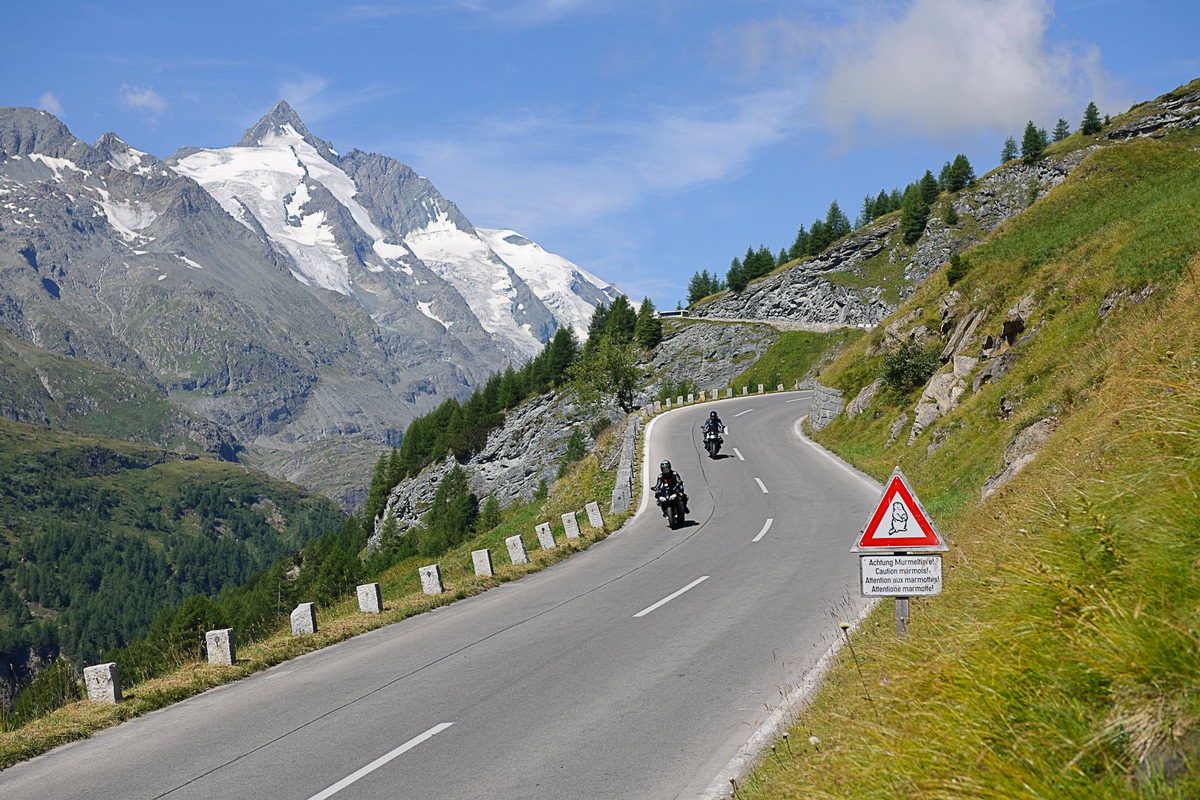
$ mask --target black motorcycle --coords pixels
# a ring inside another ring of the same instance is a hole
[[[656,492],[656,501],[666,517],[670,528],[675,529],[683,525],[685,521],[685,502],[683,493],[678,488],[666,488]]]
[[[710,458],[716,458],[723,441],[718,432],[714,428],[704,432],[703,438],[704,442],[704,446],[708,453]]]

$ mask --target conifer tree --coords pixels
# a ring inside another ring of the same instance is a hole
[[[601,302],[595,308],[589,324],[587,338],[583,346],[583,355],[588,355],[598,347],[601,339],[606,331],[608,314],[608,307]]]
[[[388,493],[393,486],[387,484],[387,467],[388,463],[386,454],[381,454],[378,459],[373,471],[366,502],[367,519],[373,524],[374,520],[382,510]]]
[[[559,328],[548,347],[549,359],[549,379],[555,385],[560,385],[570,367],[579,355],[579,346],[573,329],[568,325]]]
[[[419,548],[422,555],[429,556],[436,555],[464,540],[472,532],[478,513],[478,499],[470,490],[465,471],[457,463],[439,482],[431,507],[424,518],[425,528],[419,538]]]
[[[1032,121],[1029,121],[1025,129],[1021,146],[1021,157],[1027,163],[1033,163],[1040,158],[1048,143],[1047,135],[1044,129],[1037,128]]]
[[[830,244],[851,232],[852,228],[848,216],[841,210],[835,198],[831,203],[827,210],[825,221]]]
[[[1101,131],[1102,125],[1098,109],[1094,102],[1089,102],[1086,107],[1080,130],[1082,134],[1088,136],[1097,134]]]
[[[632,308],[626,296],[620,294],[609,309],[605,329],[605,334],[613,337],[622,344],[627,344],[634,339],[636,324],[636,313]]]
[[[945,187],[949,192],[956,192],[974,183],[976,178],[972,165],[965,154],[958,154],[949,166],[947,183]]]
[[[645,350],[652,350],[662,341],[662,324],[657,315],[655,306],[647,295],[643,300],[638,310],[635,328],[635,339],[639,347]]]
[[[927,205],[933,204],[937,199],[940,192],[938,181],[933,175],[931,171],[926,170],[919,182],[918,181],[923,202]]]
[[[1010,136],[1006,138],[1000,157],[1001,163],[1006,163],[1014,159],[1018,156],[1019,152],[1017,144],[1014,138]]]
[[[748,283],[741,261],[735,256],[728,271],[726,280],[728,286],[731,291],[738,292],[742,291]]]
[[[858,215],[854,223],[854,227],[856,230],[867,225],[873,220],[874,200],[871,195],[866,195],[864,199]]]
[[[902,200],[900,228],[903,240],[906,245],[912,245],[920,239],[923,233],[930,214],[930,207],[924,200],[919,184],[913,183],[906,191]]]
[[[476,531],[480,533],[485,533],[497,527],[502,522],[502,513],[499,502],[493,493],[489,492],[483,504],[475,524]]]
[[[1059,118],[1052,133],[1053,141],[1057,143],[1067,138],[1071,133],[1069,124],[1064,118]]]
[[[893,195],[885,190],[881,189],[875,199],[872,211],[872,219],[877,219],[898,209],[898,195],[893,203]]]
[[[809,229],[808,250],[808,255],[813,256],[818,255],[824,251],[833,241],[829,234],[828,225],[822,220],[818,219],[813,221]]]
[[[694,273],[688,284],[688,305],[690,306],[707,296],[707,291],[709,283],[709,277],[706,269]]]
[[[803,223],[799,228],[793,243],[789,251],[790,258],[794,260],[802,258],[808,255],[809,235]]]

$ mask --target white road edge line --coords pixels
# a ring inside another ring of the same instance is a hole
[[[786,694],[782,703],[774,709],[700,796],[700,800],[719,800],[728,796],[731,780],[743,777],[766,750],[768,745],[782,735],[809,705],[844,644],[844,636],[835,639],[830,647],[800,679],[799,683]],[[870,600],[850,623],[851,630],[856,630],[862,621],[878,602],[877,598]]]
[[[765,523],[762,529],[754,539],[752,539],[752,542],[756,542],[760,541],[763,537],[769,530],[773,523],[773,518],[768,518]]]
[[[796,398],[798,399],[794,399],[785,401],[785,403],[789,403],[787,404],[798,402],[805,399],[811,399],[809,398]]]
[[[871,477],[851,466],[809,438],[802,429],[806,417],[801,417],[793,423],[793,433],[798,440],[810,447],[829,460],[836,466],[872,490],[879,491],[881,485]]]
[[[701,577],[684,587],[634,615],[634,618],[640,618],[650,613],[705,581],[711,576],[705,576]]]
[[[733,451],[740,461],[745,461],[744,457],[741,453],[739,449],[735,447]]]
[[[751,736],[700,796],[701,800],[719,800],[728,796],[731,778],[742,778],[766,750],[771,741],[777,739],[808,706],[844,643],[844,636],[835,638],[831,646],[801,678],[799,682]],[[803,430],[804,416],[793,424],[793,433],[801,441],[832,461],[852,476],[875,491],[879,491],[884,487],[867,475],[856,470],[807,437]],[[850,630],[855,631],[866,616],[879,603],[879,597],[868,600],[856,617],[850,621]]]
[[[316,795],[312,796],[309,800],[325,800],[406,752],[424,742],[453,725],[455,723],[440,723],[422,734],[414,738],[355,772]]]
[[[754,479],[764,494],[768,494],[769,493],[767,488],[760,478],[756,477]]]
[[[733,418],[739,417],[745,414],[751,413],[754,409],[755,408],[751,408],[733,415],[735,417]]]

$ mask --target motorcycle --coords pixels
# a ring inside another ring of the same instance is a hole
[[[684,524],[685,518],[685,503],[683,493],[677,489],[663,489],[656,494],[656,501],[666,517],[670,528],[675,529]]]
[[[708,453],[710,458],[716,458],[722,444],[723,440],[716,430],[709,430],[704,432],[703,441],[704,439],[704,446]]]

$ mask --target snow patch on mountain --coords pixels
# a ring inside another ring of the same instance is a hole
[[[293,273],[298,280],[346,295],[351,294],[346,255],[340,251],[323,210],[305,214],[304,209],[310,198],[308,180],[320,183],[345,205],[358,222],[360,217],[370,226],[369,214],[352,200],[355,189],[349,177],[323,159],[317,151],[292,129],[278,135],[264,138],[260,146],[200,150],[181,159],[174,165],[177,171],[197,181],[235,218],[252,230],[254,226],[243,214],[248,209],[272,240],[280,244],[294,259],[298,272]]]
[[[621,293],[619,289],[584,270],[564,257],[548,252],[535,242],[510,229],[487,229],[477,228],[475,233],[520,277],[551,311],[560,324],[570,325],[582,342],[586,338],[588,327],[596,305],[602,302],[609,306]]]
[[[99,202],[109,223],[125,239],[131,242],[144,241],[148,238],[138,232],[148,227],[157,219],[158,215],[149,205],[132,202],[114,202],[108,199]]]
[[[481,238],[458,228],[443,209],[437,209],[437,215],[422,229],[405,237],[405,243],[436,275],[449,283],[461,294],[478,318],[485,331],[502,336],[513,342],[526,357],[533,357],[543,346],[517,318],[523,309],[518,299],[518,290],[509,266],[498,258]]]

